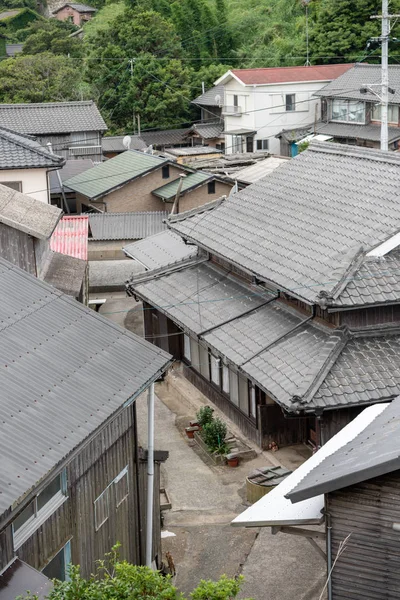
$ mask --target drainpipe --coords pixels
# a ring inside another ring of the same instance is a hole
[[[148,395],[148,452],[147,475],[147,490],[146,533],[146,565],[151,568],[152,566],[152,547],[153,525],[153,506],[154,484],[154,383],[152,383],[149,388]]]
[[[137,509],[138,527],[139,531],[138,542],[138,553],[139,558],[138,563],[142,564],[143,557],[142,552],[142,542],[143,536],[142,525],[140,489],[139,457],[138,429],[137,426],[137,417],[136,402],[132,402],[132,410],[134,423],[133,424],[134,448],[135,472],[136,487]]]
[[[331,522],[331,516],[329,512],[325,512],[326,521],[327,539],[327,563],[328,583],[327,587],[328,591],[328,600],[332,600],[332,580],[331,576],[332,566],[332,549],[331,544],[332,538],[331,529],[332,531]]]

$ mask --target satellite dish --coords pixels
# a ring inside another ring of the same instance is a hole
[[[220,106],[221,104],[221,97],[218,93],[215,97],[215,101],[217,106]]]
[[[130,149],[131,144],[132,140],[130,136],[128,135],[127,135],[123,138],[122,142],[123,146],[127,149]]]

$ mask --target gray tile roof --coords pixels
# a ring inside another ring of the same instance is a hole
[[[164,158],[133,150],[127,150],[106,161],[96,165],[90,173],[91,174],[80,173],[69,179],[65,180],[65,184],[70,188],[79,193],[91,199],[100,198],[114,190],[123,186],[127,183],[135,179],[162,167],[168,161]]]
[[[145,131],[141,132],[141,138],[143,139],[147,146],[151,145],[156,147],[159,146],[163,147],[168,146],[178,145],[184,143],[187,139],[188,134],[190,130],[190,126],[186,128],[176,129],[156,131]]]
[[[62,215],[62,211],[57,207],[50,205],[14,190],[0,184],[0,222],[40,239],[49,239]]]
[[[224,126],[222,121],[219,120],[215,122],[210,121],[203,123],[197,123],[192,126],[192,131],[200,136],[204,139],[224,138],[223,133]]]
[[[60,167],[65,163],[65,159],[51,153],[30,137],[25,135],[19,134],[3,127],[0,127],[0,170],[18,169],[51,168]]]
[[[137,240],[145,238],[165,230],[167,226],[163,221],[167,219],[169,213],[160,211],[161,212],[142,212],[89,214],[89,224],[92,235],[90,239],[98,241],[101,240]]]
[[[46,284],[5,261],[0,259],[0,353],[3,365],[0,376],[0,514],[5,511],[41,480],[58,464],[120,409],[128,400],[136,398],[159,374],[169,364],[169,355]]]
[[[326,458],[306,475],[287,496],[291,501],[296,502],[347,487],[400,469],[400,398],[396,398],[359,434],[351,441]]]
[[[8,128],[19,133],[34,135],[57,134],[88,131],[105,131],[107,127],[94,101],[76,101],[74,102],[38,103],[24,104],[0,104],[0,126]]]
[[[208,263],[201,263],[184,270],[176,271],[159,278],[150,277],[148,281],[133,284],[136,293],[152,305],[158,307],[161,312],[166,312],[175,321],[185,329],[198,334],[258,307],[270,298],[270,294],[244,285],[234,280],[226,273]]]
[[[224,100],[224,85],[218,85],[211,88],[204,93],[199,96],[192,101],[193,104],[198,104],[202,106],[219,107],[223,106]]]
[[[349,340],[319,388],[312,400],[311,406],[326,408],[355,405],[362,405],[390,399],[400,394],[400,371],[399,367],[400,345],[400,334],[398,330],[390,331],[383,328],[381,332],[366,334],[362,337],[355,336]]]
[[[322,291],[334,296],[339,294],[341,281],[345,278],[361,248],[368,251],[389,238],[400,230],[400,155],[329,143],[312,143],[309,149],[280,167],[267,177],[228,198],[213,210],[184,214],[170,220],[172,229],[202,247],[253,273],[259,278],[310,302],[315,302]]]
[[[380,65],[373,65],[362,63],[358,63],[348,70],[342,75],[332,81],[324,87],[314,93],[315,96],[328,97],[336,97],[352,99],[364,101],[379,102],[378,98],[371,93],[363,94],[359,90],[367,85],[378,84],[381,82],[381,74]],[[395,90],[395,95],[389,94],[389,102],[397,104],[400,103],[400,65],[389,65],[389,86]]]
[[[66,160],[65,164],[58,172],[60,175],[62,183],[67,180],[94,167],[93,161],[89,159],[76,159],[72,160]],[[61,190],[56,171],[50,171],[49,176],[50,192],[54,194],[60,194]],[[70,194],[73,190],[64,185],[64,191]]]
[[[103,152],[118,153],[126,151],[126,146],[125,148],[122,142],[125,136],[108,136],[102,138],[102,146]],[[130,149],[135,150],[143,150],[147,148],[147,145],[141,137],[137,135],[130,135],[131,140]]]
[[[326,124],[318,125],[318,134],[332,135],[333,137],[364,140],[379,142],[381,129],[380,125],[372,125],[374,124],[363,125],[350,124],[343,123],[330,122]],[[389,144],[400,139],[400,128],[392,127],[388,127],[388,138]]]
[[[371,304],[381,304],[397,302],[400,300],[400,250],[395,250],[381,258],[367,257],[355,274],[349,280],[341,294],[332,304],[339,307],[350,307],[361,306]]]
[[[197,246],[185,244],[181,237],[169,230],[166,230],[124,247],[123,250],[126,255],[136,260],[147,269],[150,270],[167,267],[195,257],[198,251]]]
[[[50,252],[47,262],[40,277],[44,281],[66,294],[74,298],[78,299],[84,282],[87,266],[87,261],[77,258],[56,252]]]
[[[273,156],[271,156],[264,160],[258,161],[254,164],[241,169],[232,174],[233,178],[245,183],[251,184],[268,175],[277,168],[286,163],[290,159]]]
[[[279,300],[271,300],[272,294],[265,289],[260,297],[260,288],[249,287],[233,279],[226,273],[206,262],[174,271],[154,272],[134,277],[128,285],[128,293],[134,293],[165,314],[183,329],[201,337],[210,347],[235,365],[288,412],[310,412],[348,406],[365,405],[392,398],[400,393],[400,330],[390,326],[374,331],[350,332],[345,329],[332,329],[309,320],[305,322],[306,316],[296,313]]]

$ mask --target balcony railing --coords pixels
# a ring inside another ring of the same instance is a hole
[[[226,105],[228,106],[223,106],[222,110],[222,114],[228,116],[241,116],[242,112],[242,108],[238,106]]]

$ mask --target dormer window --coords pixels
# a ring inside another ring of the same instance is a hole
[[[332,103],[332,121],[338,121],[345,122],[358,123],[365,124],[365,103],[363,102],[341,99],[334,99]]]

